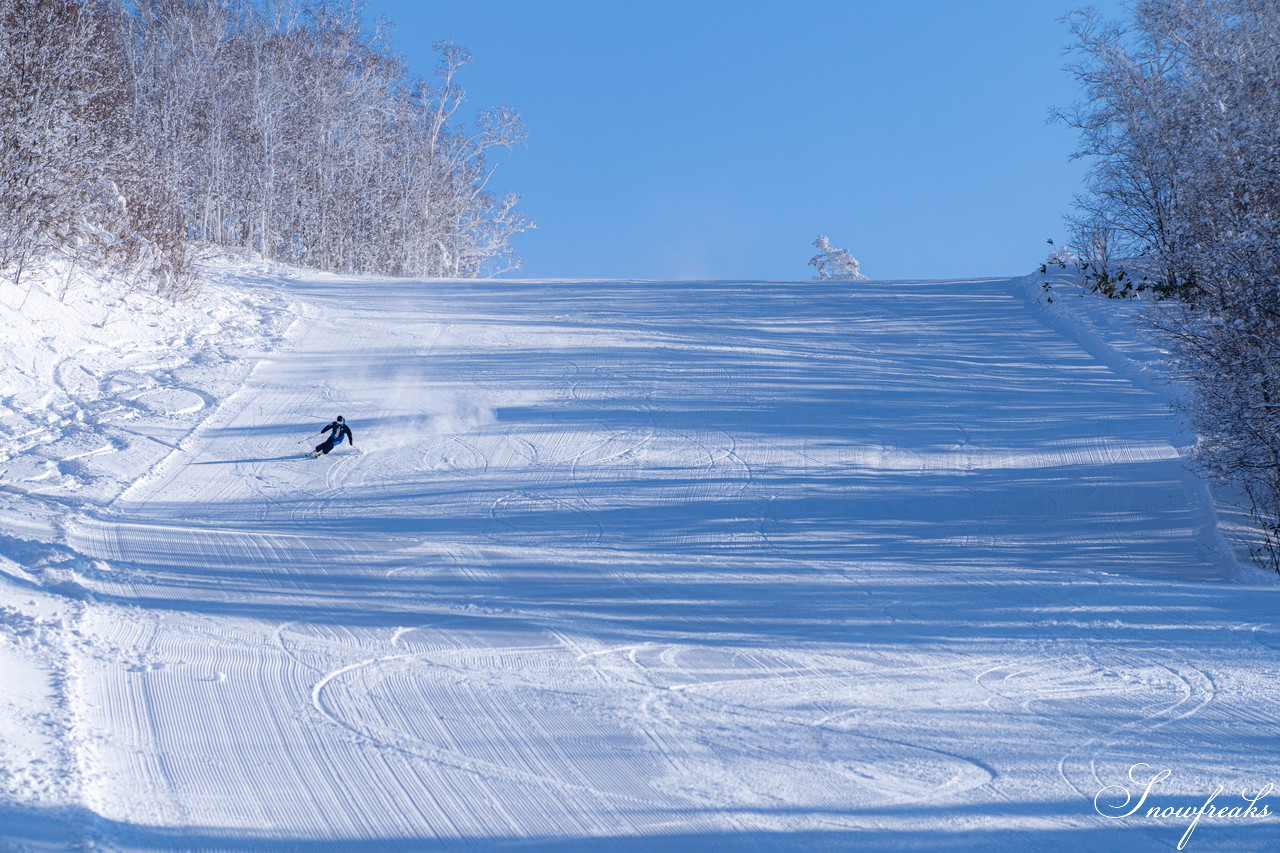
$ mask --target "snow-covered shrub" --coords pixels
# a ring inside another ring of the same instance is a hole
[[[817,275],[813,276],[813,280],[841,280],[850,281],[867,280],[866,276],[861,274],[859,262],[847,250],[833,248],[827,236],[819,235],[812,245],[821,251],[808,261],[808,265],[816,268]]]

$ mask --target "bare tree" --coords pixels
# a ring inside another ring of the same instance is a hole
[[[0,149],[0,268],[15,283],[36,262],[59,256],[112,273],[133,286],[148,286],[175,297],[190,285],[188,256],[170,195],[138,160],[139,136],[132,111],[121,8],[113,3],[84,0],[0,0],[0,123],[4,136]]]
[[[479,111],[469,123],[459,116],[467,95],[455,79],[471,54],[453,43],[441,42],[438,80],[413,80],[388,45],[383,28],[366,29],[363,4],[347,0],[0,0],[0,117],[5,135],[0,159],[0,267],[14,281],[34,262],[57,253],[109,268],[134,285],[146,280],[170,296],[180,296],[191,283],[191,244],[249,248],[267,257],[330,270],[423,276],[471,276],[514,268],[509,238],[534,225],[516,209],[518,197],[492,194],[490,153],[523,143],[524,131],[517,112],[505,106]]]
[[[1088,101],[1064,117],[1082,131],[1082,155],[1093,158],[1089,195],[1082,199],[1074,249],[1088,262],[1100,237],[1107,252],[1137,258],[1136,268],[1150,271],[1149,281],[1126,282],[1108,274],[1108,264],[1091,278],[1097,289],[1116,294],[1149,285],[1158,296],[1148,320],[1170,348],[1172,374],[1190,389],[1181,404],[1198,436],[1191,458],[1204,474],[1238,485],[1248,497],[1264,537],[1256,555],[1261,563],[1280,570],[1280,289],[1280,140],[1280,19],[1271,0],[1144,0],[1135,4],[1132,26],[1104,25],[1095,13],[1079,13],[1072,22],[1080,62],[1074,68]]]

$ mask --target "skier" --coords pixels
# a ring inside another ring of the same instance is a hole
[[[317,456],[329,453],[336,445],[341,443],[344,437],[348,440],[349,444],[354,447],[352,432],[342,416],[338,416],[335,421],[326,426],[320,431],[322,434],[327,432],[331,433],[325,441],[315,447],[312,455]]]

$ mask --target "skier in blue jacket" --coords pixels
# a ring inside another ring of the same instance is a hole
[[[323,455],[328,453],[345,438],[352,447],[354,447],[352,432],[342,416],[338,416],[335,421],[323,428],[320,433],[331,433],[323,442],[315,447],[314,455]]]

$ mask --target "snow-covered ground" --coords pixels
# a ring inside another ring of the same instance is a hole
[[[832,283],[404,281],[307,276],[221,266],[201,300],[156,317],[112,306],[90,285],[68,294],[0,292],[0,322],[10,340],[0,398],[0,680],[0,849],[209,850],[676,850],[905,849],[1264,850],[1277,844],[1279,623],[1274,578],[1236,562],[1204,486],[1184,471],[1177,449],[1186,442],[1150,374],[1150,348],[1093,309],[1036,302],[1037,283],[1021,280]],[[318,461],[299,458],[337,414],[351,421],[356,443]],[[1190,815],[1220,789],[1210,805],[1236,813]]]

